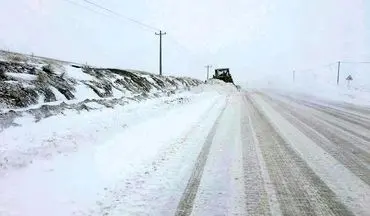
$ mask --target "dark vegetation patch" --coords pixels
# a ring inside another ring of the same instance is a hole
[[[85,85],[86,85],[90,87],[98,96],[102,98],[111,97],[113,96],[112,85],[107,82],[88,81],[87,81],[86,80]]]
[[[0,105],[10,105],[14,107],[24,108],[30,105],[35,104],[37,103],[38,95],[38,94],[34,88],[29,87],[25,87],[18,83],[12,83],[0,82]]]
[[[0,50],[0,57],[4,57],[0,62],[0,131],[11,126],[17,126],[14,120],[25,115],[31,115],[37,121],[58,114],[63,114],[67,110],[73,110],[79,112],[84,112],[96,109],[94,106],[89,107],[89,102],[95,102],[102,105],[107,108],[113,108],[117,105],[124,105],[130,101],[141,101],[150,98],[168,96],[202,83],[201,81],[189,78],[180,78],[161,76],[147,73],[127,70],[95,68],[85,65],[80,65],[51,59],[19,54],[11,54]],[[55,102],[57,99],[56,95],[57,91],[63,95],[66,100],[76,99],[77,85],[84,85],[92,90],[101,99],[86,99],[83,101],[72,104],[68,104],[64,102],[57,104],[42,104],[37,108],[30,108],[30,106],[35,105],[41,102]],[[82,73],[87,74],[95,78],[84,80],[78,80],[68,75],[68,67],[80,68]],[[112,98],[114,89],[125,93],[130,92],[133,96],[118,98]],[[185,103],[187,99],[179,99],[168,103]],[[29,108],[26,110],[19,110],[19,108]]]
[[[50,64],[44,65],[39,68],[29,64],[20,62],[12,62],[0,61],[0,108],[22,108],[37,104],[40,101],[38,100],[42,95],[44,98],[44,102],[51,102],[56,101],[56,97],[51,88],[53,87],[65,96],[68,100],[76,98],[73,94],[75,90],[76,80],[65,78],[65,71],[61,75],[55,74],[55,67]],[[16,73],[28,75],[35,75],[37,80],[27,80],[17,79],[7,75],[7,73]]]

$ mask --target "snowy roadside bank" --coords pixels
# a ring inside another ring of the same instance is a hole
[[[27,118],[36,121],[55,115],[68,113],[73,111],[78,112],[104,108],[113,108],[117,105],[125,105],[131,102],[143,101],[149,99],[168,96],[190,90],[193,87],[201,84],[200,80],[184,77],[161,76],[140,71],[102,68],[45,58],[25,55],[10,52],[0,51],[0,132],[5,128],[21,125],[17,122],[17,118]]]
[[[135,187],[130,189],[132,193],[137,194],[139,200],[143,199],[140,195],[148,194],[155,195],[154,190],[171,191],[166,198],[165,202],[171,202],[174,210],[177,202],[171,198],[177,188],[185,187],[186,181],[179,181],[180,172],[183,179],[187,179],[190,174],[190,170],[186,169],[179,170],[183,165],[185,159],[190,167],[194,162],[200,148],[201,140],[205,138],[215,119],[224,105],[226,96],[237,89],[231,86],[209,85],[201,85],[188,91],[164,97],[150,99],[138,102],[132,102],[122,106],[115,106],[112,110],[105,107],[99,109],[64,112],[64,115],[54,115],[36,122],[31,118],[20,118],[16,121],[20,126],[7,128],[0,133],[0,215],[88,215],[92,214],[101,215],[108,207],[112,212],[116,208],[114,200],[116,196],[125,196],[126,182],[138,184],[142,181],[149,181],[142,185],[144,191]],[[123,212],[136,212],[139,203],[133,202],[126,205],[133,207]],[[172,170],[168,178],[176,181],[169,180],[164,182],[159,173],[166,173]],[[189,153],[186,158],[181,152],[186,149]],[[157,202],[149,203],[144,206],[157,206]],[[150,212],[149,207],[139,209],[144,212]],[[182,190],[175,192],[181,197]],[[163,163],[172,159],[174,163]],[[164,207],[158,211],[168,211]],[[123,211],[118,209],[118,216]]]
[[[155,116],[161,116],[174,107],[196,102],[202,98],[213,93],[204,92],[197,94],[186,92],[166,97],[156,98],[138,102],[132,101],[123,106],[119,106],[109,109],[102,105],[91,102],[86,105],[90,109],[74,110],[66,110],[62,114],[49,117],[35,122],[32,116],[19,117],[15,121],[18,126],[8,128],[0,133],[0,154],[1,170],[6,170],[9,168],[20,168],[32,163],[34,158],[49,158],[56,154],[62,154],[76,151],[78,147],[82,143],[95,141],[97,143],[102,142],[109,137],[109,133],[113,134],[118,133],[131,126],[147,120]]]
[[[56,102],[52,102],[37,106],[39,107],[20,109],[3,109],[3,113],[0,112],[0,132],[10,127],[14,127],[21,126],[24,120],[38,122],[43,119],[58,115],[62,115],[65,116],[73,113],[78,114],[83,114],[90,111],[107,109],[113,109],[129,105],[130,104],[145,103],[146,100],[151,101],[156,100],[156,98],[160,101],[165,100],[166,96],[169,100],[172,98],[176,98],[176,94],[181,94],[185,92],[178,89],[178,91],[169,91],[150,95],[142,94],[130,97],[113,98],[93,99],[86,99],[80,102],[76,101]]]

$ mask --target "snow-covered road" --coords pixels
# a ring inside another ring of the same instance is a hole
[[[202,215],[370,215],[370,108],[272,93],[250,92],[239,92],[235,90],[178,95],[169,98],[132,105],[119,109],[97,111],[75,116],[71,114],[64,117],[51,117],[36,123],[25,121],[22,127],[9,128],[0,133],[0,157],[0,215],[24,216],[69,215]],[[40,129],[44,132],[36,136]]]

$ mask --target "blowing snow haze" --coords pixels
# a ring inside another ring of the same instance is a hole
[[[291,71],[310,68],[320,65],[341,60],[349,60],[364,61],[370,59],[370,35],[369,31],[370,15],[370,2],[363,0],[314,0],[310,1],[280,0],[273,1],[261,0],[233,0],[229,1],[217,0],[181,0],[177,1],[167,0],[150,1],[146,0],[129,1],[111,0],[95,0],[94,2],[123,15],[167,32],[163,39],[163,70],[165,74],[189,76],[202,79],[206,78],[204,64],[212,64],[216,67],[231,67],[236,81],[241,82],[269,77],[274,75],[285,76],[290,79]],[[0,5],[0,49],[9,50],[100,66],[137,69],[156,73],[158,69],[158,38],[154,34],[154,30],[146,28],[93,6],[82,0],[1,0]]]
[[[133,215],[172,216],[257,215],[262,216],[303,215],[326,216],[331,215],[370,216],[370,0],[0,0],[0,216],[129,216]],[[209,68],[211,72],[212,78],[205,80]],[[163,75],[160,69],[163,56]]]

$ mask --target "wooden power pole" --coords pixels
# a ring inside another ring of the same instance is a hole
[[[211,67],[212,69],[212,65],[208,65],[204,66],[207,68],[207,81],[209,78],[209,72]]]
[[[157,33],[154,34],[159,35],[160,41],[159,47],[160,45],[159,52],[159,75],[162,75],[162,36],[167,34],[166,33],[166,32],[159,31],[161,32]]]
[[[338,65],[337,78],[337,85],[339,85],[340,75],[340,69],[341,63],[342,62],[338,61]]]

